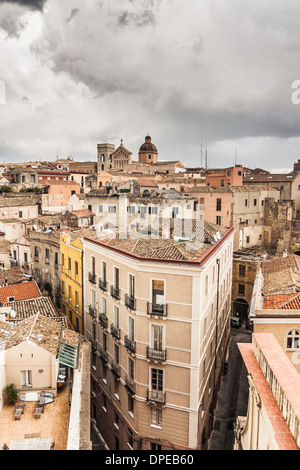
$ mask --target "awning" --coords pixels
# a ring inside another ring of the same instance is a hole
[[[65,343],[61,343],[60,345],[58,357],[59,363],[66,366],[73,368],[73,369],[77,367],[78,348],[69,344]]]

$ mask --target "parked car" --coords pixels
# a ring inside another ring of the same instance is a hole
[[[230,319],[230,323],[232,327],[236,328],[240,328],[241,326],[241,321],[239,317],[231,317]]]

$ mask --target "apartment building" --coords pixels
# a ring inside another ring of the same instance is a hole
[[[283,257],[278,257],[262,262],[258,270],[256,275],[250,307],[249,318],[252,323],[252,328],[255,333],[272,333],[288,358],[295,368],[300,374],[300,362],[299,358],[300,344],[300,256],[293,254]]]
[[[90,230],[81,230],[77,229],[67,229],[60,233],[61,274],[62,312],[69,320],[75,330],[81,334],[83,334],[83,252],[82,237],[94,233]]]
[[[254,333],[251,343],[243,343],[237,344],[248,373],[249,393],[247,416],[239,416],[236,421],[235,434],[235,450],[243,450],[250,451],[299,450],[300,442],[300,414],[299,409],[300,391],[300,381],[299,374],[288,359],[274,335],[270,333]]]
[[[262,246],[264,242],[264,225],[265,203],[265,198],[273,198],[277,202],[280,197],[280,192],[276,189],[268,189],[258,186],[233,186],[229,185],[216,189],[198,186],[184,192],[184,194],[197,198],[199,203],[204,206],[204,215],[205,219],[211,222],[228,227],[233,227],[235,231],[234,250],[238,250],[255,246]]]
[[[29,232],[30,248],[31,270],[32,276],[36,281],[40,287],[42,292],[47,292],[56,306],[60,309],[61,301],[61,272],[60,249],[60,237],[58,232],[54,230],[42,231],[36,231],[32,230]]]
[[[177,241],[173,239],[153,239],[146,237],[124,239],[120,236],[103,239],[87,237],[83,239],[84,263],[84,279],[85,337],[92,342],[91,376],[92,386],[91,414],[109,448],[117,450],[140,449],[150,450],[205,449],[212,425],[211,419],[225,359],[230,329],[233,230],[205,224],[205,241]]]
[[[234,186],[243,184],[243,167],[240,165],[236,165],[233,167],[229,167],[224,169],[212,170],[206,170],[206,185],[216,188],[220,188],[221,187],[230,185],[234,185]]]

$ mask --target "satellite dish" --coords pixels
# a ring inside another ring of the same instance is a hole
[[[33,229],[36,230],[37,230],[37,226],[35,225],[33,225]]]
[[[14,318],[16,317],[16,313],[13,309],[10,314],[11,317]]]

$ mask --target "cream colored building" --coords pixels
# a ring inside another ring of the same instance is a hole
[[[295,368],[300,374],[300,256],[292,254],[285,257],[278,257],[262,262],[261,266],[256,275],[251,302],[249,318],[252,323],[252,328],[255,333],[272,333],[275,337],[288,358]]]
[[[248,372],[249,394],[247,416],[239,416],[236,423],[235,434],[235,450],[258,450],[262,451],[275,450],[299,450],[300,442],[300,413],[299,409],[300,395],[300,376],[288,358],[273,334],[269,333],[254,333],[252,343],[244,343],[238,344],[243,360]]]
[[[206,242],[179,242],[173,239],[152,239],[148,238],[128,239],[113,238],[104,240],[93,238],[83,238],[84,262],[85,337],[92,342],[92,416],[110,449],[146,449],[150,450],[205,449],[211,429],[211,416],[227,350],[230,328],[229,324],[231,301],[233,230],[219,228],[221,232],[214,240],[216,230],[211,225],[205,226]]]

